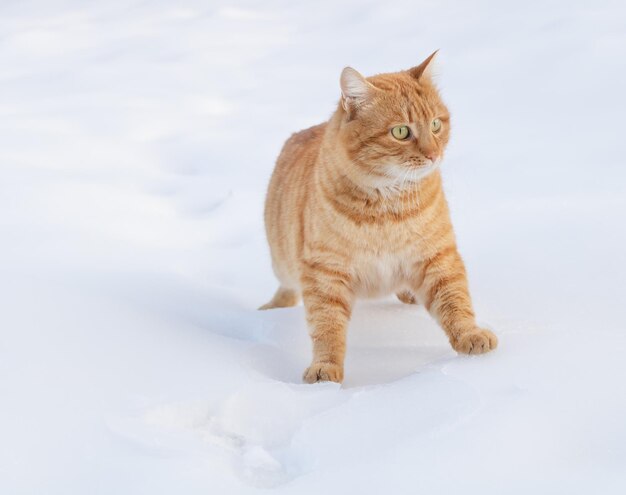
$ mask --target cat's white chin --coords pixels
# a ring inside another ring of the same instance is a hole
[[[430,161],[430,164],[414,167],[411,168],[415,171],[413,176],[415,180],[419,180],[429,175],[436,170],[439,166],[441,161],[440,160]]]
[[[398,194],[409,188],[438,169],[441,159],[435,161],[431,161],[427,164],[418,166],[412,166],[407,163],[403,164],[387,164],[385,171],[385,178],[376,177],[369,186],[386,195],[391,196]]]
[[[414,183],[428,176],[438,168],[442,160],[433,160],[435,161],[428,160],[426,164],[417,166],[406,163],[390,167],[391,174],[395,179],[401,183],[403,182]]]

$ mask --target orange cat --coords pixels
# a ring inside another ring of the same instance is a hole
[[[306,382],[342,381],[347,326],[355,298],[387,295],[394,292],[405,303],[422,302],[443,328],[456,352],[472,354],[485,353],[497,347],[497,338],[491,331],[476,326],[463,262],[458,252],[438,169],[449,138],[450,116],[431,79],[430,68],[435,52],[420,65],[407,71],[365,78],[352,68],[344,68],[340,81],[342,96],[337,109],[329,121],[292,135],[281,152],[269,185],[265,211],[265,223],[275,273],[281,284],[272,300],[260,309],[294,306],[302,296],[313,345],[313,360],[303,377]]]

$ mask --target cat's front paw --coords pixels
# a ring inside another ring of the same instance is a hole
[[[490,351],[496,348],[498,344],[498,340],[494,333],[488,330],[477,327],[473,329],[462,333],[456,340],[452,342],[452,346],[457,352],[467,354],[482,354]]]
[[[322,381],[330,381],[340,383],[343,381],[343,366],[328,362],[314,362],[304,371],[303,378],[304,382],[309,383],[314,383]]]

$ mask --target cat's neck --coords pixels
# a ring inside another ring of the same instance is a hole
[[[360,176],[355,177],[345,172],[347,167],[342,168],[336,161],[323,159],[321,156],[320,167],[316,179],[316,187],[328,198],[332,198],[333,202],[344,205],[348,209],[355,209],[376,216],[390,213],[400,213],[420,205],[426,199],[434,197],[441,186],[441,179],[438,170],[427,176],[412,182],[407,181],[383,185],[376,185],[363,180]]]

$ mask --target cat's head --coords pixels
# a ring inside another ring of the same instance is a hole
[[[442,158],[450,134],[450,115],[431,79],[432,62],[436,52],[419,65],[407,71],[378,75],[366,78],[348,66],[342,72],[340,82],[342,93],[340,110],[339,137],[351,161],[363,170],[370,177],[379,177],[381,181],[418,180],[436,169]]]

